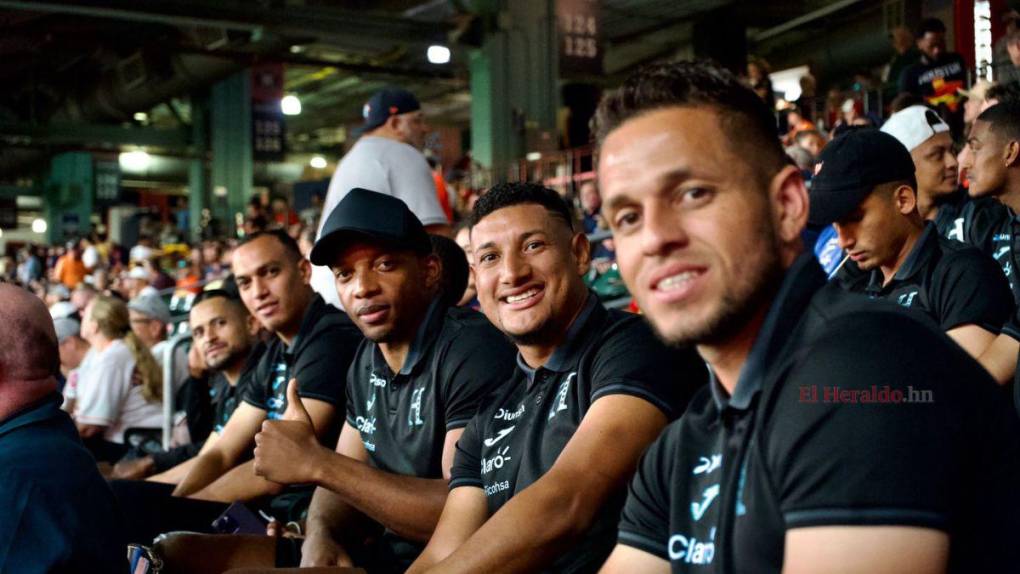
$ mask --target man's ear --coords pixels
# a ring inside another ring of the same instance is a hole
[[[1020,159],[1020,142],[1011,139],[1004,150],[1004,162],[1006,167],[1014,167],[1018,165],[1018,159]]]
[[[245,313],[245,321],[247,330],[250,336],[254,337],[257,336],[261,328],[261,325],[255,316],[250,314]]]
[[[301,278],[303,284],[310,285],[311,280],[312,268],[311,264],[309,260],[302,257],[298,261],[298,271]]]
[[[587,274],[590,268],[591,262],[591,245],[585,233],[581,232],[576,232],[571,239],[571,251],[577,263],[578,274],[583,275]]]
[[[772,178],[769,187],[769,198],[774,214],[777,234],[782,243],[791,243],[799,240],[802,232],[807,223],[809,208],[808,193],[800,170],[796,166],[786,165]]]
[[[898,212],[903,215],[907,215],[917,210],[917,193],[910,185],[900,185],[893,191],[893,198]]]
[[[422,259],[425,282],[426,288],[430,290],[434,289],[442,282],[443,269],[442,262],[438,256],[434,254],[429,254]]]

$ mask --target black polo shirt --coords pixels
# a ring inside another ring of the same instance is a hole
[[[515,495],[541,478],[552,467],[596,399],[612,395],[629,395],[641,398],[658,407],[671,421],[682,413],[693,393],[707,381],[706,366],[693,350],[677,350],[664,347],[641,316],[605,309],[594,295],[590,295],[585,306],[568,331],[564,341],[542,368],[532,369],[519,357],[512,378],[482,406],[459,440],[450,487],[476,487],[485,491],[490,517]],[[596,572],[615,544],[615,530],[625,494],[622,490],[604,503],[587,535],[572,548],[566,549],[547,572]]]
[[[933,326],[884,302],[871,302],[827,284],[823,270],[809,257],[802,255],[788,271],[742,370],[731,398],[714,380],[694,398],[687,412],[652,445],[639,466],[620,522],[619,541],[670,561],[673,572],[781,572],[787,530],[818,526],[863,525],[905,525],[940,530],[950,534],[950,572],[1006,572],[1020,564],[1020,546],[1013,540],[1020,527],[1019,427],[1001,388],[967,354]]]
[[[273,420],[281,418],[287,407],[287,385],[291,378],[297,378],[299,396],[326,402],[336,407],[339,413],[345,403],[345,384],[343,375],[350,366],[356,351],[363,338],[361,333],[346,314],[327,304],[317,293],[305,311],[299,331],[288,348],[277,336],[271,340],[253,373],[251,382],[244,391],[242,399],[253,406],[267,412],[268,418]],[[338,423],[336,431],[323,438],[323,443],[332,445],[339,433]]]
[[[973,324],[997,334],[1013,313],[1013,304],[1008,284],[993,260],[973,247],[940,237],[934,225],[927,223],[924,230],[900,268],[888,284],[883,285],[884,277],[879,268],[858,276],[842,271],[837,275],[840,284],[849,291],[892,301],[903,307],[918,311],[926,315],[945,331],[964,325]]]
[[[1017,256],[1020,252],[1020,224],[1010,208],[994,198],[989,197],[970,199],[964,195],[956,197],[940,206],[937,216],[934,222],[941,236],[971,245],[993,258],[1007,279],[1015,303],[1020,304],[1020,281],[1016,280],[1014,269],[1018,266]]]
[[[372,466],[391,473],[422,478],[443,478],[442,457],[447,432],[465,427],[474,415],[481,400],[508,377],[513,369],[514,347],[483,315],[470,309],[447,308],[437,300],[432,303],[400,371],[393,374],[376,343],[366,339],[361,345],[347,377],[347,422],[359,432]],[[399,567],[406,569],[422,550],[423,545],[402,539],[387,531],[384,540]]]

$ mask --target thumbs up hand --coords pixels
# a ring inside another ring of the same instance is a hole
[[[298,396],[298,384],[295,378],[288,383],[287,394],[288,405],[281,420],[267,420],[263,422],[261,431],[255,436],[254,467],[255,474],[268,480],[282,484],[296,484],[313,482],[316,470],[319,466],[319,455],[326,449],[318,442],[311,417]]]

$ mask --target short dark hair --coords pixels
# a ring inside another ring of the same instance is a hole
[[[976,119],[990,124],[990,130],[998,136],[1006,138],[1007,140],[1020,142],[1020,101],[1007,101],[993,105],[980,114]]]
[[[916,32],[915,36],[918,40],[928,33],[946,33],[946,26],[939,18],[927,18],[922,20]]]
[[[552,215],[562,220],[570,230],[574,230],[573,219],[570,208],[566,201],[556,192],[539,184],[523,182],[497,184],[479,198],[473,209],[470,220],[470,226],[473,227],[490,214],[500,209],[523,204],[534,204],[541,205]]]
[[[237,245],[238,248],[263,237],[271,237],[276,239],[284,247],[286,252],[290,256],[296,261],[300,261],[303,257],[297,242],[285,231],[281,229],[272,229],[259,231],[246,236],[239,241]]]
[[[765,102],[731,72],[708,62],[675,62],[645,67],[629,77],[621,87],[606,94],[600,103],[593,119],[593,130],[600,146],[610,133],[626,121],[650,111],[675,107],[702,107],[714,109],[717,113],[721,127],[733,145],[742,147],[756,164],[761,178],[770,177],[786,164],[785,155],[779,139],[776,118]]]
[[[994,100],[1000,103],[1004,103],[1010,101],[1020,101],[1020,82],[1016,81],[1012,81],[994,85],[988,89],[985,95],[985,100]]]

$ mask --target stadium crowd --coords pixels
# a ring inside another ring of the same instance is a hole
[[[284,203],[249,215],[242,237],[177,247],[146,236],[128,250],[97,234],[58,248],[23,250],[0,290],[0,572],[285,572],[294,567],[376,572],[1014,572],[1020,569],[1020,395],[1014,398],[1020,342],[1020,222],[1020,88],[1007,82],[926,92],[926,71],[958,64],[944,49],[944,26],[927,20],[917,35],[917,60],[898,62],[901,93],[885,117],[857,116],[853,101],[831,120],[816,119],[810,103],[776,114],[764,62],[753,61],[746,80],[709,63],[685,62],[647,66],[604,95],[592,122],[597,152],[596,181],[580,188],[577,206],[539,183],[499,183],[473,198],[458,226],[442,208],[423,155],[421,106],[406,90],[384,89],[365,105],[365,134],[338,168],[320,213],[298,218]],[[616,269],[633,298],[632,313],[605,307],[591,279]],[[164,402],[172,402],[172,441],[163,444]],[[190,334],[189,351],[168,340]],[[588,236],[608,227],[612,239]]]

